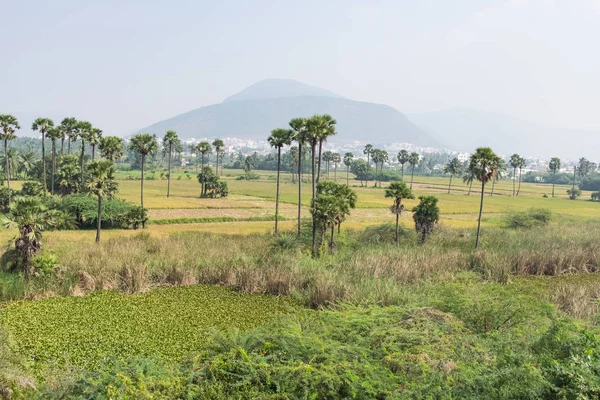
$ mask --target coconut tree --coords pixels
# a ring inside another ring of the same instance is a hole
[[[347,183],[345,184],[349,185],[349,177],[350,167],[354,158],[354,157],[353,153],[349,152],[348,152],[346,153],[345,154],[343,160],[344,165],[346,166],[347,176]]]
[[[469,169],[474,173],[475,177],[481,184],[481,196],[476,241],[475,247],[479,247],[480,237],[481,219],[483,210],[485,189],[485,185],[496,177],[497,173],[502,161],[501,158],[494,153],[491,148],[487,147],[476,148],[475,153],[471,156],[469,164]]]
[[[213,148],[214,146],[216,157],[216,170],[215,175],[219,177],[219,157],[222,157],[224,154],[224,145],[225,147],[223,140],[219,139],[215,139],[212,143]]]
[[[56,163],[56,141],[62,138],[64,135],[61,125],[57,126],[59,127],[54,127],[49,129],[46,135],[51,141],[52,149],[52,162],[51,183],[51,194],[54,195],[55,187]]]
[[[123,139],[115,136],[107,136],[101,138],[99,144],[99,148],[101,156],[106,159],[114,163],[122,157],[124,152],[124,146]]]
[[[396,216],[395,227],[395,236],[396,246],[400,247],[399,246],[399,219],[403,210],[404,210],[404,205],[402,204],[402,200],[407,199],[414,199],[414,196],[411,190],[406,185],[404,182],[392,182],[386,189],[385,194],[385,198],[393,198],[393,203],[389,210]]]
[[[414,171],[419,162],[419,154],[415,152],[412,152],[409,157],[408,161],[412,168],[411,173],[411,179],[410,188],[412,191],[414,176]]]
[[[428,234],[432,233],[436,223],[439,221],[439,208],[437,207],[438,199],[433,196],[419,196],[420,203],[413,209],[413,217],[417,233],[421,235],[421,244],[424,244]]]
[[[291,130],[278,128],[271,131],[271,135],[269,136],[267,140],[270,146],[277,149],[277,172],[276,195],[275,220],[275,226],[274,231],[276,235],[278,232],[279,206],[280,180],[281,156],[281,150],[283,146],[291,144],[293,132]]]
[[[40,130],[42,142],[42,182],[44,190],[44,195],[46,195],[47,186],[46,181],[46,168],[45,145],[45,139],[47,131],[54,126],[54,122],[48,118],[37,118],[32,124],[31,130],[36,131]]]
[[[454,176],[460,176],[462,172],[462,165],[459,160],[455,157],[446,164],[444,168],[444,173],[446,174],[450,174],[450,178],[448,188],[448,194],[452,193],[451,192],[451,188],[452,180]]]
[[[302,170],[303,148],[307,141],[308,136],[307,125],[307,118],[293,118],[289,123],[292,133],[293,140],[298,143],[298,198],[297,233],[300,237],[301,223],[301,215],[302,193]]]
[[[552,157],[549,163],[549,168],[553,175],[552,190],[552,196],[554,199],[555,195],[555,189],[556,173],[560,170],[561,166],[561,162],[560,158],[556,157]]]
[[[204,173],[205,155],[212,153],[212,148],[210,144],[206,141],[202,141],[195,147],[195,151],[201,155],[201,165],[202,183],[201,196],[204,196],[206,193],[206,178]]]
[[[173,130],[168,130],[163,138],[163,145],[166,150],[167,148],[168,156],[168,165],[167,182],[168,180],[167,189],[167,198],[171,197],[170,196],[170,191],[171,171],[172,159],[171,161],[174,146],[175,146],[179,143],[179,139],[177,133]]]
[[[146,157],[155,153],[158,149],[158,144],[155,136],[147,133],[139,134],[132,137],[129,145],[129,149],[134,152],[138,153],[141,157],[141,191],[140,195],[141,203],[141,207],[144,208],[144,172]],[[145,227],[145,223],[142,223],[142,226]]]
[[[113,163],[109,160],[92,161],[88,167],[88,171],[90,178],[90,182],[88,186],[89,192],[92,195],[96,196],[98,201],[97,216],[96,243],[100,242],[103,199],[113,197],[114,193],[116,193],[118,185],[114,177],[114,168]]]
[[[405,150],[402,150],[398,153],[397,158],[398,161],[401,165],[401,169],[402,179],[403,181],[404,173],[404,168],[405,164],[409,161],[410,157],[409,153]]]
[[[92,128],[89,132],[88,138],[87,138],[89,143],[90,143],[92,150],[92,156],[91,160],[95,162],[95,153],[96,147],[99,143],[102,137],[102,130],[98,128]]]
[[[4,142],[5,173],[6,177],[8,192],[8,204],[10,205],[11,200],[10,187],[10,167],[8,157],[8,141],[17,138],[15,133],[20,127],[17,118],[11,115],[7,114],[2,114],[0,117],[0,137]]]
[[[91,135],[93,128],[91,123],[87,121],[78,121],[77,126],[77,133],[76,137],[80,139],[81,143],[80,166],[80,175],[81,173],[80,181],[82,188],[84,184],[85,164],[85,143]]]
[[[63,135],[61,138],[61,155],[65,154],[64,153],[64,146],[65,140],[67,140],[68,146],[68,152],[70,155],[70,147],[71,139],[74,135],[77,129],[77,125],[78,121],[73,117],[69,117],[62,120],[60,125]]]

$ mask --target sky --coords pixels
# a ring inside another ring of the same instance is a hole
[[[600,0],[459,0],[455,1],[437,0],[235,0],[208,1],[160,0],[85,0],[21,1],[0,0],[2,15],[0,26],[0,113],[14,113],[22,117],[21,126],[30,125],[29,117],[48,116],[58,119],[68,115],[91,122],[106,134],[126,135],[152,123],[206,105],[217,103],[257,81],[269,78],[290,78],[333,91],[350,99],[388,104],[403,112],[424,112],[456,107],[467,107],[512,115],[530,121],[572,128],[599,128],[600,58],[597,41],[600,36]]]

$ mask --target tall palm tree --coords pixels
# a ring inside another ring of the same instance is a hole
[[[45,145],[45,139],[47,131],[54,126],[54,122],[48,118],[38,118],[33,122],[31,130],[36,131],[40,130],[42,142],[42,171],[43,169],[42,178],[42,182],[44,190],[44,197],[46,194],[47,189],[46,176],[46,168]]]
[[[80,172],[81,176],[80,179],[82,188],[84,184],[85,162],[85,144],[86,140],[90,137],[93,128],[90,122],[86,121],[78,121],[77,126],[77,136],[81,142],[80,167]]]
[[[215,173],[218,178],[219,175],[219,157],[223,155],[224,155],[224,145],[225,147],[223,140],[219,139],[215,139],[212,143],[213,148],[214,146],[216,157],[216,173]]]
[[[326,167],[327,179],[329,179],[329,167],[333,157],[333,152],[331,151],[325,151],[322,156],[322,160],[326,163]]]
[[[412,191],[414,176],[414,171],[419,162],[419,154],[415,152],[412,152],[409,157],[408,161],[412,168],[411,173],[411,179],[410,188]]]
[[[21,158],[17,150],[13,148],[9,148],[5,156],[2,157],[0,164],[7,166],[6,165],[8,161],[8,169],[9,175],[11,179],[16,179],[17,173],[21,168]]]
[[[470,157],[469,170],[473,172],[476,178],[481,184],[481,194],[480,207],[478,221],[477,234],[475,247],[479,247],[481,222],[484,201],[485,185],[496,177],[497,173],[502,161],[501,158],[494,153],[491,148],[487,147],[476,148],[475,153]]]
[[[490,195],[492,197],[494,194],[495,185],[498,181],[504,177],[504,173],[506,172],[506,165],[505,161],[501,159],[498,167],[498,171],[495,177],[492,181],[492,187]]]
[[[382,156],[381,150],[377,149],[372,149],[370,155],[371,153],[371,161],[373,161],[375,165],[375,183],[374,187],[377,187],[378,179],[378,167],[380,160]]]
[[[290,130],[278,128],[271,131],[271,135],[269,136],[267,140],[270,146],[277,149],[277,172],[276,195],[275,220],[275,226],[274,231],[276,235],[278,232],[279,206],[280,180],[281,154],[281,150],[283,146],[291,144],[293,132]]]
[[[405,164],[409,161],[410,157],[408,151],[404,150],[400,150],[400,151],[397,156],[397,160],[401,165],[402,181],[403,180],[404,174],[404,168]]]
[[[317,133],[319,146],[318,153],[318,162],[317,177],[316,182],[318,183],[320,179],[322,152],[323,142],[327,141],[328,138],[337,134],[337,131],[335,130],[336,120],[329,115],[325,114],[318,116],[319,123],[316,125],[320,128]]]
[[[552,171],[553,175],[552,190],[552,196],[554,199],[555,195],[555,189],[556,173],[560,170],[561,166],[561,162],[560,158],[556,157],[552,157],[549,163],[549,167],[550,171]]]
[[[520,157],[518,165],[519,173],[519,178],[518,187],[516,195],[518,196],[520,193],[521,184],[522,178],[522,169],[526,166],[526,162],[525,158]]]
[[[196,152],[201,154],[201,164],[202,168],[201,172],[202,176],[201,175],[202,183],[201,196],[204,196],[206,193],[206,184],[204,164],[205,164],[204,159],[205,161],[205,155],[208,154],[212,153],[212,148],[210,144],[206,141],[201,141],[196,147]]]
[[[158,144],[155,136],[147,133],[138,134],[132,137],[129,145],[129,149],[137,153],[141,156],[141,202],[141,207],[144,208],[144,172],[146,157],[155,153],[158,149]],[[145,227],[145,223],[142,223],[142,226]]]
[[[17,118],[11,115],[7,114],[2,114],[0,117],[0,137],[4,142],[5,170],[8,192],[8,205],[10,206],[11,199],[10,188],[10,167],[8,157],[8,141],[16,138],[15,132],[20,128]]]
[[[296,182],[296,178],[297,168],[299,160],[299,150],[297,146],[293,146],[291,147],[290,148],[289,155],[289,159],[290,165],[289,165],[292,175],[292,183],[295,184]],[[294,133],[292,132],[291,134],[293,138]]]
[[[349,177],[350,167],[354,158],[354,157],[353,153],[349,152],[348,152],[346,153],[345,154],[343,160],[344,165],[346,166],[347,178],[347,183],[345,184],[349,185]]]
[[[306,143],[308,134],[307,131],[307,119],[303,118],[293,118],[289,123],[294,141],[298,142],[298,155],[299,153],[298,162],[298,200],[297,233],[300,237],[301,223],[301,216],[302,194],[302,169],[303,147]]]
[[[70,154],[70,147],[71,139],[76,131],[77,129],[77,125],[78,121],[73,117],[69,117],[62,120],[60,125],[63,133],[63,137],[61,139],[61,155],[65,154],[64,153],[64,143],[66,139],[68,142],[68,154]]]
[[[444,169],[444,173],[446,174],[450,174],[450,178],[448,188],[448,194],[452,193],[451,192],[451,188],[452,180],[454,176],[460,176],[462,167],[462,165],[459,160],[455,157],[445,165]]]
[[[395,228],[395,236],[396,246],[399,247],[399,219],[401,214],[404,209],[402,202],[403,199],[414,199],[414,196],[412,192],[406,185],[404,182],[393,182],[386,188],[385,197],[388,198],[392,198],[394,202],[390,209],[392,213],[396,215]]]
[[[54,127],[48,130],[46,136],[51,140],[52,148],[52,162],[51,183],[51,194],[54,195],[55,187],[56,163],[56,141],[64,137],[63,128],[59,125],[58,127]]]
[[[163,146],[167,149],[168,155],[168,171],[167,178],[168,182],[167,189],[167,198],[171,197],[170,196],[170,191],[171,171],[172,159],[171,161],[174,146],[176,146],[179,140],[177,133],[173,130],[168,130],[163,138]]]
[[[463,181],[464,183],[469,185],[469,189],[467,195],[470,196],[472,189],[473,182],[477,179],[474,173],[470,168],[470,165],[467,163],[468,164],[463,167],[465,167],[465,171],[463,177]]]
[[[370,160],[373,150],[373,146],[370,144],[366,144],[363,151],[363,154],[367,155],[367,165],[370,166]]]
[[[98,128],[92,128],[89,132],[88,138],[87,138],[92,148],[92,163],[95,159],[95,151],[96,147],[99,143],[102,137],[102,132],[103,131]]]
[[[339,153],[333,153],[332,157],[332,161],[334,165],[334,182],[337,182],[337,168],[338,164],[342,161],[341,157]]]
[[[518,154],[515,153],[510,157],[509,164],[513,169],[513,191],[512,195],[515,196],[517,192],[516,187],[516,181],[517,177],[516,172],[519,167],[520,169],[520,166],[522,162],[522,157]],[[520,182],[520,178],[519,176],[519,180]]]
[[[106,159],[114,163],[122,157],[124,153],[124,143],[122,138],[114,136],[107,136],[101,138],[99,144],[99,148],[101,156]]]
[[[111,198],[117,190],[118,185],[114,177],[114,168],[113,163],[109,160],[92,161],[88,167],[90,177],[90,181],[88,188],[91,194],[96,196],[98,201],[97,216],[97,220],[96,243],[100,242],[103,199],[106,198]]]

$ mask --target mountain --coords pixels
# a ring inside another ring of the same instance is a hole
[[[153,124],[138,131],[162,135],[168,129],[176,130],[181,138],[197,138],[232,137],[265,140],[273,128],[286,127],[291,118],[327,113],[333,116],[337,121],[338,134],[334,140],[339,143],[357,140],[376,144],[380,143],[405,142],[426,146],[440,146],[440,144],[412,122],[401,112],[386,105],[350,100],[325,90],[291,80],[275,80],[271,79],[259,82],[226,99],[221,103],[202,107]]]
[[[450,147],[458,150],[472,152],[476,147],[489,146],[497,152],[506,155],[517,153],[527,156],[535,156],[548,157],[556,156],[574,159],[584,156],[593,159],[597,158],[592,149],[597,149],[600,144],[600,130],[571,129],[550,126],[527,121],[515,117],[502,114],[467,108],[454,108],[439,111],[407,115],[409,119],[432,135],[435,140],[445,143]]]

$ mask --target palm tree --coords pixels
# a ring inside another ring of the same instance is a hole
[[[322,156],[322,160],[326,163],[326,167],[327,179],[329,179],[329,167],[333,157],[333,152],[331,151],[325,151]]]
[[[452,180],[455,175],[460,177],[461,172],[461,168],[462,166],[459,160],[455,157],[445,165],[444,169],[444,173],[446,174],[450,174],[450,178],[448,188],[448,194],[452,193],[451,192],[451,188]]]
[[[393,182],[386,188],[385,197],[388,198],[392,198],[394,202],[390,209],[392,213],[396,215],[395,230],[395,236],[396,246],[399,247],[399,219],[401,214],[404,209],[404,205],[402,203],[402,199],[414,199],[414,196],[412,192],[406,185],[404,182]]]
[[[509,164],[513,169],[513,196],[517,195],[518,197],[519,192],[516,188],[516,178],[517,180],[516,173],[517,169],[519,169],[519,191],[520,189],[521,175],[521,171],[525,164],[525,159],[520,156],[520,155],[515,153],[510,157]]]
[[[95,153],[96,145],[98,145],[102,137],[102,132],[103,131],[98,128],[92,128],[89,132],[88,138],[87,138],[92,148],[92,163],[95,159]]]
[[[494,194],[495,185],[499,180],[503,178],[504,174],[505,171],[506,173],[506,165],[505,161],[501,159],[498,167],[498,171],[495,177],[492,181],[492,187],[490,195],[492,197]]]
[[[93,128],[90,122],[86,121],[79,121],[77,124],[77,136],[81,141],[80,169],[81,179],[81,186],[83,187],[84,183],[85,163],[85,142],[90,136]]]
[[[15,131],[21,128],[20,127],[17,118],[11,115],[7,114],[2,114],[0,117],[0,137],[4,142],[5,170],[8,192],[8,205],[10,206],[11,199],[10,188],[10,169],[8,157],[8,147],[7,145],[9,140],[13,140],[16,138]]]
[[[334,182],[337,182],[337,166],[341,161],[341,157],[339,153],[333,153],[331,162],[333,162],[334,166]]]
[[[478,221],[477,234],[475,247],[479,247],[481,221],[484,201],[485,185],[487,183],[495,178],[502,161],[501,158],[494,153],[491,148],[487,147],[476,148],[476,152],[470,157],[469,170],[473,172],[477,180],[481,182],[481,194],[480,207]]]
[[[46,178],[46,168],[45,145],[45,139],[47,131],[54,126],[54,122],[48,118],[38,118],[33,122],[31,130],[35,131],[39,130],[41,134],[42,144],[42,171],[43,169],[42,178],[42,182],[44,190],[44,197],[46,194],[47,189]]]
[[[295,184],[296,182],[296,175],[299,158],[299,152],[298,147],[294,146],[293,146],[291,147],[290,148],[289,155],[289,159],[290,165],[289,165],[292,175],[292,183]],[[294,133],[292,132],[291,134],[293,138]]]
[[[212,148],[210,144],[206,141],[202,141],[195,148],[196,152],[201,154],[201,171],[202,177],[201,175],[202,183],[201,196],[204,196],[206,193],[206,182],[204,170],[205,159],[205,155],[212,153]]]
[[[70,155],[70,147],[71,139],[76,131],[78,122],[75,118],[69,117],[62,120],[60,125],[63,133],[63,137],[61,139],[61,155],[65,154],[64,153],[64,143],[66,139],[68,142],[68,152]]]
[[[411,178],[410,189],[412,190],[413,185],[414,173],[415,167],[418,165],[419,161],[419,154],[415,152],[412,152],[409,157],[408,161],[412,168],[411,174]]]
[[[223,140],[219,139],[215,139],[212,143],[213,148],[214,147],[216,155],[216,171],[215,175],[219,177],[219,157],[224,155],[224,145],[225,147]]]
[[[518,166],[519,170],[519,178],[518,187],[516,195],[518,196],[520,194],[520,190],[522,178],[522,169],[526,166],[526,162],[525,158],[520,158]]]
[[[556,173],[560,170],[561,166],[561,162],[560,158],[556,157],[552,157],[549,163],[549,167],[550,171],[552,171],[553,175],[552,190],[552,196],[554,199],[555,195],[555,189]]]
[[[307,120],[304,118],[293,118],[289,123],[292,132],[293,140],[298,142],[298,152],[299,156],[298,161],[298,205],[297,228],[297,233],[300,237],[301,223],[301,215],[302,193],[302,167],[303,151],[302,146],[306,143],[308,134],[307,129]]]
[[[477,179],[474,173],[469,167],[470,167],[469,163],[463,166],[465,167],[465,171],[463,177],[463,181],[464,183],[469,185],[469,189],[467,195],[470,196],[472,189],[473,182]]]
[[[19,155],[19,167],[18,171],[25,176],[28,177],[30,172],[34,169],[36,162],[36,155],[32,152],[27,152]]]
[[[343,160],[344,165],[346,166],[347,174],[347,183],[345,184],[349,185],[349,177],[350,167],[354,158],[354,157],[353,153],[349,152],[348,152],[346,153],[345,154]]]
[[[398,153],[397,158],[398,162],[401,164],[402,178],[403,181],[404,173],[404,168],[405,164],[409,161],[410,157],[409,153],[405,150],[402,150]]]
[[[329,205],[336,207],[329,213],[327,213],[327,217],[331,217],[325,225],[321,224],[322,230],[321,235],[323,239],[323,236],[327,224],[331,228],[330,251],[333,251],[335,227],[337,225],[339,234],[342,223],[346,218],[350,210],[356,208],[357,197],[354,191],[346,184],[339,184],[329,181],[327,182],[321,182],[317,187],[317,199],[322,196],[335,198],[336,202],[329,202]],[[324,202],[321,202],[320,206],[324,206]],[[322,211],[324,207],[318,208]],[[319,203],[318,199],[315,203]]]
[[[123,156],[124,150],[124,146],[123,139],[115,136],[107,136],[101,138],[99,143],[99,147],[100,153],[102,157],[114,163]]]
[[[172,130],[168,130],[163,138],[163,146],[167,149],[168,155],[168,171],[167,178],[168,182],[167,189],[167,198],[171,197],[170,196],[170,191],[171,171],[173,147],[179,143],[179,139],[177,133]]]
[[[413,217],[415,224],[416,231],[421,234],[421,244],[425,244],[426,236],[432,232],[436,224],[439,220],[439,209],[437,206],[438,199],[433,196],[419,196],[420,203],[413,209]]]
[[[52,147],[52,164],[51,187],[51,194],[54,195],[55,187],[56,163],[56,141],[64,136],[63,130],[60,125],[57,127],[51,128],[46,135],[51,141]]]
[[[363,154],[367,155],[367,165],[370,166],[370,158],[373,151],[373,146],[370,144],[366,144],[363,151]]]
[[[278,232],[279,206],[280,178],[281,156],[281,150],[283,146],[291,144],[293,132],[290,130],[278,128],[271,131],[271,135],[269,136],[267,140],[270,146],[277,149],[277,172],[276,195],[275,220],[275,226],[274,231],[276,235]]]
[[[323,114],[325,115],[315,116],[319,122],[314,126],[318,130],[314,133],[317,137],[319,146],[318,153],[318,165],[316,182],[318,183],[320,179],[321,166],[322,154],[322,150],[323,142],[327,141],[328,138],[337,134],[336,129],[335,131],[336,120],[331,117],[329,114]]]
[[[141,158],[141,208],[144,208],[144,172],[146,157],[155,153],[158,149],[158,144],[155,136],[145,133],[143,134],[138,134],[131,138],[129,146],[130,150],[140,154]],[[142,226],[145,227],[145,223],[143,221]]]
[[[377,187],[378,179],[377,180],[378,174],[378,167],[382,154],[381,150],[377,149],[372,149],[370,155],[371,153],[371,161],[373,161],[375,165],[375,183],[374,187]]]
[[[387,151],[383,150],[381,151],[380,152],[380,156],[379,181],[379,186],[382,187],[381,177],[384,165],[385,162],[386,164],[389,160],[389,156]]]
[[[90,181],[88,188],[91,194],[96,196],[98,200],[96,243],[100,242],[103,198],[111,198],[117,190],[118,184],[114,177],[114,167],[112,162],[108,160],[102,160],[100,161],[95,161],[89,164],[88,169],[90,177]]]

